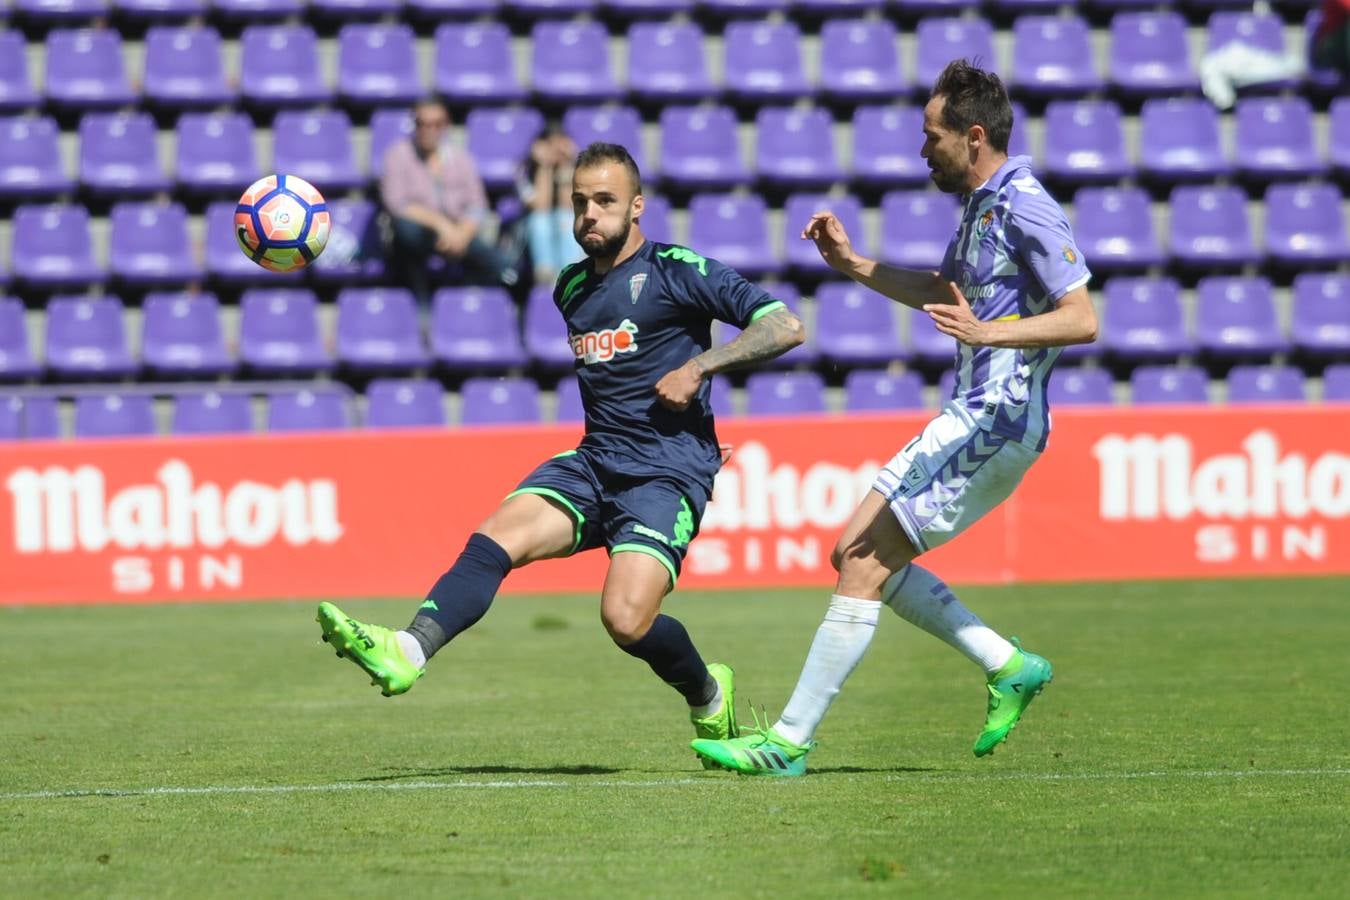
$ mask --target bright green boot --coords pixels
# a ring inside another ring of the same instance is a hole
[[[414,666],[405,656],[399,646],[395,631],[376,625],[362,623],[348,616],[331,602],[319,603],[316,619],[322,630],[322,640],[333,646],[338,656],[348,658],[372,677],[372,685],[379,685],[385,697],[405,693],[425,671]]]
[[[973,747],[976,758],[990,755],[997,745],[1005,740],[1031,702],[1053,678],[1052,665],[1044,657],[1022,650],[1019,639],[1014,636],[1011,641],[1018,650],[1002,669],[990,677],[987,684],[989,699],[985,725]]]

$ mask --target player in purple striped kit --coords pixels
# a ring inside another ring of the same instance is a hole
[[[963,217],[938,272],[900,269],[866,258],[854,250],[840,221],[831,212],[816,213],[803,231],[832,268],[901,303],[928,312],[939,330],[957,339],[957,384],[941,413],[885,465],[839,539],[832,558],[839,573],[836,589],[793,693],[777,724],[733,740],[695,740],[695,751],[721,765],[748,774],[803,775],[816,728],[871,641],[882,604],[957,649],[985,670],[989,698],[985,724],[973,747],[976,757],[991,754],[1053,674],[1049,661],[998,635],[962,604],[939,578],[911,562],[922,553],[946,543],[1008,497],[1046,445],[1050,424],[1045,386],[1062,345],[1095,341],[1098,322],[1086,286],[1090,277],[1062,209],[1030,172],[1028,157],[1006,155],[1013,115],[1007,92],[997,75],[956,60],[940,74],[924,113],[923,157],[939,190],[963,196]]]

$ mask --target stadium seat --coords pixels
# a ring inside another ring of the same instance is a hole
[[[236,364],[226,347],[219,303],[214,293],[148,293],[143,301],[141,352],[144,365],[151,374],[158,377],[195,376],[212,376],[232,373]]]
[[[186,112],[179,116],[176,126],[176,177],[180,190],[193,194],[216,194],[234,197],[257,176],[260,170],[254,144],[254,130],[251,119],[242,112]]]
[[[1054,15],[1025,15],[1015,20],[1012,30],[1012,67],[1009,88],[1033,96],[1077,96],[1098,90],[1102,87],[1090,41],[1090,29],[1082,18]]]
[[[776,269],[778,264],[772,247],[767,206],[763,198],[756,194],[700,194],[692,197],[688,205],[689,235],[688,244],[702,255],[719,260],[748,277],[756,277]]]
[[[376,379],[367,386],[365,425],[371,428],[442,427],[447,423],[445,409],[445,391],[438,382],[428,379]]]
[[[338,94],[344,102],[358,106],[411,103],[423,96],[425,92],[417,69],[413,31],[407,24],[350,23],[342,26],[338,36]],[[372,0],[358,0],[364,4]]]
[[[858,369],[848,373],[844,381],[845,410],[851,412],[924,409],[922,379],[913,371],[890,373],[883,370],[870,370]]]
[[[187,391],[175,393],[170,431],[176,435],[249,433],[253,431],[253,416],[250,399],[246,394],[211,390]]]
[[[919,106],[859,106],[854,112],[851,129],[853,140],[852,176],[861,187],[886,188],[896,186],[920,186],[929,183],[930,173],[926,163],[919,154],[923,141],[923,112]]]
[[[524,423],[535,423],[541,420],[540,400],[538,386],[533,380],[521,377],[507,378],[487,378],[475,377],[466,379],[460,389],[461,406],[460,411],[460,424],[464,426]]]
[[[343,430],[351,425],[351,417],[348,394],[345,390],[317,385],[313,388],[285,389],[275,390],[268,393],[267,428],[268,432],[285,432]]]
[[[417,18],[437,20],[451,18],[466,19],[493,14],[499,12],[500,0],[407,0],[407,7]]]
[[[825,282],[816,290],[816,338],[821,357],[827,362],[842,368],[859,366],[884,365],[905,356],[898,324],[897,303],[857,283],[849,282]]]
[[[271,272],[252,262],[241,250],[235,234],[234,220],[236,200],[211,203],[205,211],[205,242],[204,260],[207,273],[213,279],[228,284],[289,284],[302,281],[304,272],[277,273]]]
[[[1199,90],[1198,77],[1190,61],[1185,18],[1173,10],[1121,11],[1112,17],[1110,27],[1109,81],[1115,89],[1128,96],[1166,96]]]
[[[505,11],[523,17],[562,17],[579,15],[594,12],[597,6],[597,0],[502,0],[502,5]]]
[[[1328,109],[1330,163],[1337,176],[1344,180],[1350,177],[1350,95],[1335,98]]]
[[[749,375],[746,382],[746,406],[748,416],[787,416],[820,413],[825,411],[825,387],[823,379],[818,373],[809,371],[775,372],[756,371]]]
[[[1212,14],[1209,18],[1206,30],[1207,36],[1206,42],[1209,53],[1216,51],[1231,43],[1236,42],[1283,56],[1286,52],[1284,28],[1284,22],[1276,13],[1269,11],[1258,13],[1250,9],[1244,10],[1218,11]],[[1250,86],[1254,90],[1270,90],[1295,87],[1298,81],[1290,79],[1281,79]]]
[[[955,369],[947,369],[940,374],[937,384],[938,408],[942,407],[947,402],[953,400],[957,384],[957,375]]]
[[[939,331],[928,314],[918,310],[910,310],[907,315],[908,329],[908,354],[914,364],[930,369],[937,369],[951,366],[956,356],[957,344],[954,338]]]
[[[1264,202],[1266,217],[1266,252],[1273,263],[1285,267],[1336,266],[1350,260],[1350,246],[1342,210],[1343,198],[1337,186],[1325,183],[1295,184],[1281,183],[1271,185],[1265,193]]]
[[[446,22],[437,27],[434,37],[435,49],[434,88],[454,104],[486,104],[515,102],[524,99],[525,93],[516,74],[512,57],[510,32],[503,23],[492,21]]]
[[[1245,194],[1235,186],[1206,186],[1184,185],[1173,189],[1170,199],[1171,230],[1169,248],[1173,260],[1182,266],[1208,270],[1238,267],[1256,262],[1259,257],[1255,247],[1247,215]]]
[[[1221,144],[1218,113],[1209,101],[1201,98],[1172,97],[1147,99],[1142,106],[1139,120],[1141,133],[1139,167],[1140,173],[1149,178],[1166,183],[1212,179],[1231,173],[1232,169]]]
[[[946,18],[927,17],[920,19],[915,29],[917,88],[926,96],[940,73],[952,59],[980,60],[985,64],[991,64],[998,59],[994,51],[992,25],[984,18]],[[969,6],[974,4],[966,3],[960,5]]]
[[[22,380],[38,376],[40,369],[33,356],[30,348],[23,303],[17,298],[0,295],[0,382]]]
[[[0,112],[17,112],[37,106],[39,97],[32,84],[28,69],[25,38],[21,32],[0,28]]]
[[[673,226],[671,222],[671,205],[669,201],[657,194],[646,194],[645,199],[645,207],[640,220],[643,233],[650,240],[665,243],[672,243],[674,239],[673,234]]]
[[[789,0],[700,0],[699,6],[710,16],[722,19],[745,16],[761,17],[774,13],[786,11],[789,6]]]
[[[1129,362],[1144,361],[1174,360],[1195,350],[1195,342],[1187,335],[1179,285],[1172,278],[1114,278],[1107,283],[1103,292],[1104,302],[1101,330],[1101,341],[1105,351],[1116,359]]]
[[[608,46],[609,36],[602,24],[592,21],[570,21],[542,20],[535,24],[530,32],[532,92],[543,102],[567,105],[578,103],[595,103],[617,99],[621,93],[609,61]]]
[[[1245,97],[1238,100],[1236,107],[1235,163],[1238,174],[1250,179],[1305,178],[1324,174],[1327,168],[1318,151],[1314,132],[1312,107],[1303,97]]]
[[[154,26],[148,29],[145,39],[143,90],[146,101],[157,106],[174,109],[218,105],[233,101],[236,91],[227,83],[223,59],[221,35],[213,28],[195,26],[183,27]]]
[[[370,153],[369,157],[372,177],[378,179],[381,173],[385,154],[394,143],[404,140],[410,140],[414,130],[412,109],[407,108],[393,107],[376,109],[372,112],[369,122]]]
[[[627,148],[637,164],[645,187],[655,180],[656,172],[649,169],[643,148],[641,133],[642,119],[633,107],[608,105],[597,106],[573,106],[568,108],[562,118],[562,128],[579,149],[598,141],[621,144]]]
[[[1272,285],[1265,277],[1212,276],[1201,279],[1196,288],[1196,337],[1199,348],[1209,357],[1221,360],[1262,359],[1288,350],[1289,345],[1279,324]]]
[[[79,126],[80,150],[79,176],[81,184],[88,190],[100,196],[144,195],[167,190],[170,182],[160,162],[156,140],[156,128],[153,118],[146,112],[88,112],[81,118]]]
[[[319,327],[317,299],[309,290],[286,288],[251,288],[240,296],[240,329],[239,348],[241,362],[253,372],[268,375],[306,375],[329,371],[334,361],[324,346]]]
[[[377,231],[377,205],[370,200],[328,200],[331,225],[327,247],[310,268],[313,279],[320,283],[350,284],[376,281],[386,278],[386,269]]]
[[[923,190],[889,192],[881,198],[880,254],[884,261],[903,267],[933,269],[940,266],[959,223],[960,207],[955,195]]]
[[[157,431],[154,416],[153,401],[150,396],[143,394],[109,392],[77,396],[75,401],[74,424],[74,436],[80,438],[134,437],[155,435]]]
[[[18,395],[0,392],[0,441],[12,441],[22,439],[25,435],[23,416],[24,399]]]
[[[131,287],[154,287],[182,284],[200,279],[204,274],[195,257],[193,243],[189,237],[187,212],[180,203],[121,202],[112,207],[109,218],[111,235],[109,245],[110,274],[114,278]]]
[[[715,94],[705,50],[703,31],[692,22],[636,22],[629,28],[627,36],[628,68],[628,88],[634,102],[673,103],[696,102]]]
[[[560,379],[556,386],[554,391],[556,399],[555,420],[560,423],[569,422],[584,422],[584,409],[581,396],[579,382],[576,376],[568,375]]]
[[[177,21],[207,14],[208,0],[112,0],[112,6],[116,13],[134,20],[165,21]]]
[[[619,18],[654,17],[668,18],[680,14],[692,13],[696,0],[600,0],[600,7],[605,12]]]
[[[337,327],[336,350],[339,363],[360,372],[384,372],[408,370],[427,366],[431,361],[422,339],[415,302],[408,289],[388,287],[343,287],[337,294]]]
[[[792,102],[812,94],[811,87],[807,82],[802,56],[801,35],[797,25],[790,21],[765,21],[733,21],[728,24],[723,34],[724,56],[723,73],[724,87],[729,97],[739,102],[759,104]]]
[[[357,168],[351,134],[351,120],[342,110],[284,110],[276,114],[273,124],[274,171],[300,176],[322,192],[336,193],[362,186],[367,179]]]
[[[58,144],[59,130],[54,120],[49,117],[16,116],[0,118],[0,198],[19,200],[47,197],[69,191],[73,188],[73,183],[65,171]]]
[[[801,231],[813,214],[819,211],[832,211],[845,227],[855,248],[864,253],[868,253],[862,221],[862,207],[858,199],[851,195],[831,195],[812,193],[795,193],[785,200],[783,222],[784,232],[785,262],[788,267],[803,275],[824,274],[831,271],[819,254],[813,242],[801,239]]]
[[[1054,369],[1048,383],[1047,398],[1052,407],[1056,405],[1114,405],[1114,383],[1109,372],[1100,368],[1061,366]]]
[[[305,0],[212,0],[212,11],[223,18],[235,21],[245,20],[254,21],[263,21],[294,17],[302,15],[304,11]]]
[[[12,241],[10,259],[16,281],[37,288],[60,288],[85,286],[103,282],[105,274],[94,258],[88,211],[81,205],[52,204],[17,207],[14,212],[11,231]]]
[[[1322,398],[1324,402],[1350,402],[1350,363],[1341,363],[1328,366],[1323,373],[1323,381]]]
[[[76,380],[88,378],[119,377],[133,374],[137,367],[130,353],[124,322],[124,308],[120,299],[112,296],[91,297],[58,295],[51,297],[47,304],[45,361],[48,371],[57,379]]]
[[[22,440],[43,439],[55,439],[62,437],[57,397],[38,395],[0,395],[0,439]]]
[[[254,25],[244,28],[240,40],[240,89],[243,100],[252,104],[265,107],[304,106],[327,102],[334,96],[320,73],[317,37],[312,29],[303,25]],[[273,3],[277,0],[259,0],[264,3]]]
[[[544,117],[538,110],[531,108],[493,108],[477,107],[470,110],[465,121],[467,149],[475,161],[480,176],[489,190],[502,190],[513,186],[520,167],[534,139],[544,129]]]
[[[509,295],[501,288],[459,287],[438,289],[434,295],[430,334],[431,352],[439,363],[453,370],[501,370],[524,365],[527,360],[521,341],[519,318]],[[552,302],[550,293],[549,302],[554,317],[562,321]]]
[[[904,78],[897,49],[897,34],[894,25],[886,19],[830,19],[823,24],[820,34],[821,76],[820,91],[826,99],[847,102],[885,102],[898,95],[908,93],[910,87]]]
[[[1293,346],[1301,355],[1316,360],[1350,359],[1350,275],[1342,273],[1319,273],[1305,272],[1297,275],[1293,283],[1291,337]]]
[[[321,19],[376,18],[399,14],[403,5],[403,0],[309,0],[309,8]]]
[[[1191,366],[1158,366],[1139,366],[1132,371],[1130,378],[1133,405],[1194,404],[1209,403],[1207,374],[1202,369]]]
[[[766,187],[780,190],[825,189],[843,177],[834,144],[832,118],[824,108],[761,107],[756,117],[756,169],[758,177]]]
[[[135,94],[128,79],[123,59],[122,41],[117,31],[81,29],[75,30],[57,29],[48,33],[45,46],[46,71],[45,80],[45,93],[49,102],[58,107],[81,109],[120,107],[134,101]]]
[[[1120,109],[1114,102],[1089,100],[1073,101],[1051,101],[1046,108],[1044,118],[1045,139],[1044,150],[1039,159],[1039,168],[1050,178],[1074,184],[1116,181],[1131,174],[1132,167],[1127,157]]]
[[[1306,399],[1306,380],[1302,371],[1296,367],[1284,365],[1238,365],[1227,374],[1228,403],[1303,403]]]
[[[725,106],[668,106],[660,113],[661,171],[663,183],[686,190],[729,190],[745,182],[748,177],[739,148],[735,113]]]
[[[523,343],[530,360],[536,364],[551,369],[573,369],[576,358],[569,341],[567,326],[553,299],[553,287],[548,285],[537,285],[529,293],[524,314],[524,329]]]
[[[1113,271],[1135,270],[1160,265],[1165,261],[1153,224],[1149,197],[1141,187],[1084,187],[1074,195],[1074,238],[1094,272],[1105,273]]]

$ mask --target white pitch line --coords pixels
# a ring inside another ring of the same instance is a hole
[[[636,788],[719,784],[718,778],[646,780],[560,781],[552,780],[361,782],[342,782],[304,785],[166,786],[135,789],[74,789],[0,793],[0,801],[76,798],[113,798],[161,796],[295,794],[302,793],[335,793],[357,791],[398,791],[472,789],[564,788]],[[1326,768],[1321,769],[1161,771],[1106,773],[968,773],[964,774],[920,773],[887,776],[886,780],[894,782],[973,781],[1021,780],[1028,781],[1102,780],[1131,780],[1161,778],[1195,779],[1330,776],[1350,776],[1350,768]]]

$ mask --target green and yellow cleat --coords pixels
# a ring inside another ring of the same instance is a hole
[[[405,656],[399,646],[395,631],[376,625],[362,623],[350,617],[332,603],[323,602],[318,605],[316,620],[321,626],[323,640],[335,649],[337,656],[348,658],[372,677],[371,684],[381,686],[383,696],[389,697],[408,691],[425,670],[414,667]]]
[[[738,737],[739,732],[736,720],[734,698],[734,672],[728,665],[717,663],[712,663],[707,666],[708,673],[719,683],[724,701],[719,710],[712,715],[704,718],[695,717],[691,712],[691,720],[695,729],[696,739],[721,740]],[[717,768],[716,764],[705,758],[700,758],[705,769]]]
[[[1005,740],[1031,702],[1053,678],[1053,670],[1049,661],[1043,657],[1022,650],[1019,639],[1014,636],[1011,640],[1017,649],[1014,655],[1004,667],[988,679],[987,687],[989,695],[986,722],[974,745],[974,756],[983,757],[992,754],[996,746]]]
[[[791,743],[771,729],[760,729],[744,737],[722,740],[695,739],[691,746],[705,762],[705,767],[725,769],[748,775],[761,775],[781,777],[792,777],[804,775],[806,771],[806,758],[815,743],[802,746]]]

